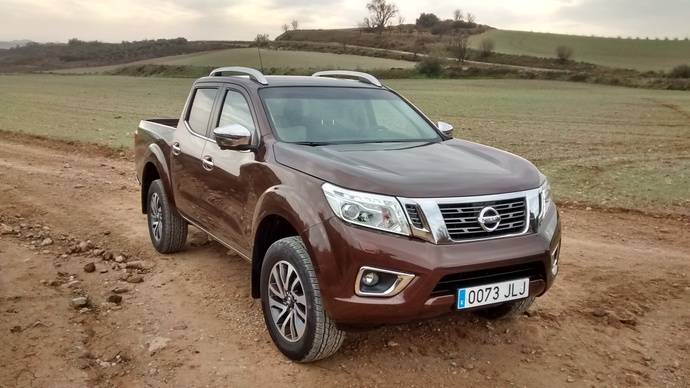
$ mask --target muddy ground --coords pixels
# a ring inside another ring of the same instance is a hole
[[[686,221],[624,213],[612,213],[562,208],[564,228],[561,273],[550,293],[539,299],[529,314],[511,320],[491,322],[469,314],[455,314],[433,320],[349,334],[341,351],[332,358],[306,366],[290,362],[276,351],[264,327],[259,304],[249,296],[249,264],[191,228],[191,242],[183,253],[169,256],[158,255],[150,245],[130,156],[42,141],[34,141],[0,135],[0,334],[0,387],[54,386],[297,386],[301,387],[350,386],[689,386],[690,378],[690,225]],[[88,297],[87,306],[74,306],[80,296]]]

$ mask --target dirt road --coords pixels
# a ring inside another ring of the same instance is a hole
[[[300,387],[353,386],[656,386],[687,387],[690,379],[690,225],[679,221],[628,214],[562,209],[565,230],[560,277],[550,293],[538,301],[530,314],[508,321],[490,322],[469,314],[458,314],[423,322],[350,334],[341,352],[327,360],[306,366],[289,362],[275,350],[264,327],[259,304],[249,296],[248,264],[194,230],[187,251],[173,256],[155,254],[149,242],[130,156],[44,141],[30,141],[0,133],[0,331],[4,342],[0,349],[0,387],[29,386],[296,386]],[[83,308],[71,306],[73,297],[88,296],[89,304]],[[83,270],[91,262],[96,263],[93,273]]]

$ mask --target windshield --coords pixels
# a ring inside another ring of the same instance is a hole
[[[260,93],[277,136],[281,141],[314,145],[346,143],[436,141],[441,140],[436,130],[408,104],[395,94],[387,90],[366,88],[326,87],[278,87],[261,89]]]

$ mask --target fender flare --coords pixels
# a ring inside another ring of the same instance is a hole
[[[142,212],[146,213],[147,203],[147,187],[144,187],[146,178],[144,175],[147,164],[152,164],[158,173],[158,175],[162,181],[170,202],[172,206],[175,206],[174,191],[173,193],[168,165],[163,151],[158,144],[152,143],[147,148],[146,156],[141,166],[140,174],[142,187],[141,194]]]
[[[304,196],[284,185],[276,185],[267,190],[258,198],[252,220],[252,232],[251,236],[252,248],[252,292],[255,296],[259,286],[257,283],[261,270],[262,258],[257,257],[257,233],[263,221],[269,216],[279,216],[288,222],[302,239],[310,256],[314,257],[314,248],[312,242],[314,238],[314,226],[322,224],[324,220],[319,213],[319,207],[308,203]],[[318,272],[318,262],[313,262],[314,268]],[[295,209],[300,209],[299,214]]]

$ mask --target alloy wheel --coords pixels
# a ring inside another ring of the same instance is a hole
[[[155,240],[160,242],[162,235],[163,224],[162,209],[162,202],[160,198],[159,194],[154,192],[151,197],[149,210],[150,218],[150,226]]]
[[[290,342],[297,342],[304,336],[307,320],[307,303],[303,285],[298,273],[294,266],[286,261],[283,260],[278,262],[272,267],[269,278],[268,287],[268,292],[270,312],[273,322],[281,335],[286,340]]]

